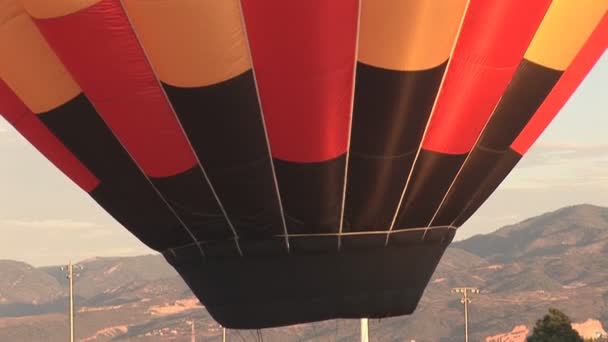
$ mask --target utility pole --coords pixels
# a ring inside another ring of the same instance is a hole
[[[471,302],[469,297],[469,293],[472,294],[477,294],[480,292],[478,288],[464,287],[460,288],[454,288],[450,291],[453,293],[457,293],[461,294],[461,303],[464,304],[464,312],[465,332],[465,342],[468,342],[468,306]]]
[[[70,260],[67,266],[62,266],[61,269],[63,271],[67,271],[67,276],[66,276],[69,281],[69,311],[70,333],[70,342],[74,342],[74,310],[73,287],[73,276],[74,278],[73,266],[74,266]],[[82,270],[82,266],[77,266],[78,269]]]
[[[195,335],[196,337],[195,328],[195,321],[193,321],[195,320],[191,321],[191,342],[196,342],[196,338]]]
[[[366,318],[362,318],[361,321],[361,337],[360,341],[363,342],[369,342],[368,323],[368,319]]]

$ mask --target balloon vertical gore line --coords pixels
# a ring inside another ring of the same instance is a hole
[[[412,164],[410,169],[400,198],[387,233],[385,241],[385,246],[388,245],[391,236],[390,232],[394,229],[398,219],[403,202],[411,182],[414,171],[422,149],[424,140],[430,126],[438,99],[446,79],[447,73],[453,58],[449,58],[441,79],[440,83],[431,108],[429,116]],[[450,50],[449,57],[452,57],[456,48],[459,37],[462,31],[465,20],[471,1],[472,0],[467,0],[462,13]],[[422,240],[424,240],[424,236],[423,234]]]
[[[352,134],[353,121],[355,96],[357,69],[357,65],[359,46],[359,40],[361,28],[361,17],[363,0],[358,0],[358,4],[356,36],[352,76],[352,87],[350,105],[350,115],[349,119],[346,152],[343,186],[339,225],[338,233],[337,246],[338,251],[340,251],[342,243],[342,236],[344,225],[346,200],[348,177],[350,150]]]

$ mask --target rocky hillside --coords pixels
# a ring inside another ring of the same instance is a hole
[[[449,292],[455,286],[477,286],[483,291],[474,297],[470,309],[470,329],[473,341],[482,341],[488,337],[521,336],[523,331],[531,331],[535,321],[551,307],[562,309],[591,334],[594,330],[605,329],[608,324],[608,208],[580,205],[561,209],[502,228],[491,234],[475,236],[467,240],[453,243],[442,260],[415,314],[411,316],[369,321],[372,341],[463,341],[462,307],[458,297]],[[197,340],[219,341],[221,331],[173,270],[158,255],[128,258],[101,258],[80,262],[82,269],[75,281],[76,307],[76,335],[80,341],[190,341],[193,321]],[[35,268],[16,261],[0,261],[0,341],[61,341],[67,338],[67,320],[66,279],[59,267]],[[264,341],[352,341],[358,337],[358,321],[340,320],[265,330],[261,332]],[[229,341],[257,341],[260,337],[256,331],[229,331]]]

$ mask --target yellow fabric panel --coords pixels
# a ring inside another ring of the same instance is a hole
[[[466,7],[467,0],[362,0],[358,59],[363,63],[387,69],[398,70],[421,70],[436,67],[448,59]]]
[[[245,33],[243,29],[239,0],[125,0],[125,7],[133,25],[160,79],[164,82],[175,86],[194,87],[210,85],[230,79],[250,69],[249,53]]]
[[[79,87],[48,45],[29,16],[25,12],[17,0],[0,0],[0,76],[31,110],[36,113],[46,112],[63,104],[80,93]]]
[[[26,10],[32,17],[41,19],[44,18],[53,18],[68,15],[96,4],[102,0],[20,0]]]
[[[557,70],[565,70],[576,55],[608,9],[608,0],[553,0],[551,5],[525,55],[526,60]]]

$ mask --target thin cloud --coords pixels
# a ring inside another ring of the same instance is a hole
[[[559,142],[540,142],[533,146],[533,150],[566,150],[570,151],[594,149],[608,146],[608,144],[592,144],[564,142],[565,143]]]
[[[608,171],[608,159],[604,159],[600,160],[594,161],[594,166],[595,166],[602,169],[606,171]]]
[[[0,224],[4,226],[9,226],[22,228],[41,229],[51,229],[70,230],[74,230],[86,228],[99,228],[102,226],[96,223],[84,221],[77,221],[69,219],[52,219],[34,220],[12,219],[5,220],[1,220]]]
[[[7,133],[9,132],[9,128],[10,124],[0,115],[0,134],[3,133]]]
[[[600,175],[587,176],[579,175],[573,175],[569,176],[560,176],[543,178],[537,177],[502,183],[501,188],[507,190],[556,190],[579,189],[583,188],[601,190],[608,189],[608,176]]]
[[[114,247],[106,249],[103,253],[100,253],[100,255],[111,256],[128,256],[137,255],[148,254],[152,253],[157,254],[157,252],[151,250],[145,246],[130,246],[128,247]]]
[[[576,188],[593,189],[603,190],[608,188],[608,175],[605,170],[608,160],[608,145],[578,145],[554,146],[542,146],[543,150],[550,151],[554,148],[559,150],[559,153],[554,153],[550,156],[549,152],[545,153],[545,158],[550,159],[543,163],[537,158],[532,161],[536,164],[525,167],[517,166],[501,186],[502,189],[536,190],[559,191]],[[576,151],[574,152],[562,152],[563,151]]]
[[[588,160],[599,160],[608,159],[608,144],[582,144],[560,143],[538,143],[523,159],[517,168],[526,168],[551,165],[560,165]]]
[[[7,137],[11,132],[11,130],[1,122],[0,123],[0,137]]]
[[[21,144],[25,141],[19,133],[7,122],[0,116],[0,142],[4,146],[13,146]]]
[[[115,235],[117,231],[106,226],[94,222],[65,219],[50,219],[36,220],[14,219],[7,219],[5,220],[0,220],[0,228],[5,231],[11,232],[14,234],[35,234],[47,236],[48,235],[64,234],[75,235],[82,239],[93,240]]]
[[[475,219],[477,220],[481,220],[485,222],[493,223],[498,222],[516,222],[516,221],[521,219],[520,215],[511,214],[499,215],[491,215],[487,214],[485,215],[475,215]]]

